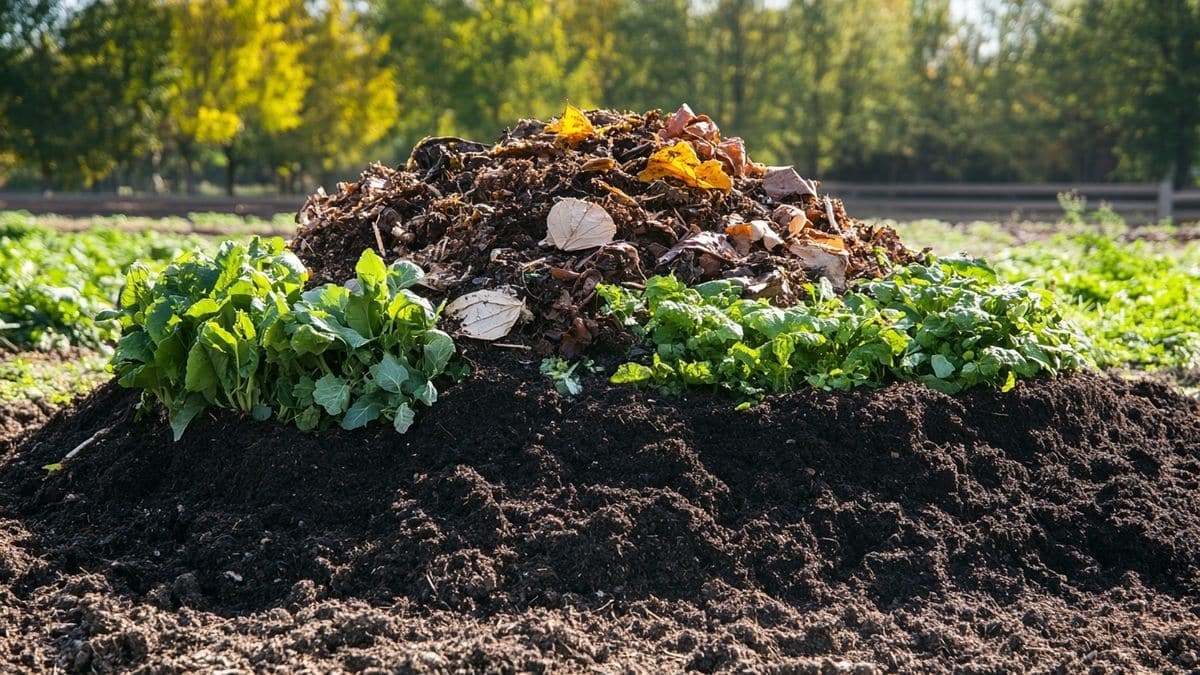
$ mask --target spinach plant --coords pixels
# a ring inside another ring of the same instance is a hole
[[[118,318],[123,331],[111,364],[122,386],[143,389],[148,397],[165,405],[176,440],[199,412],[211,406],[242,410],[263,421],[273,415],[306,431],[337,422],[345,429],[357,428],[382,417],[403,433],[413,423],[415,404],[432,405],[438,394],[433,380],[444,373],[455,350],[451,338],[436,328],[438,309],[409,289],[423,276],[420,268],[401,261],[389,267],[371,250],[362,253],[355,278],[345,286],[327,284],[304,292],[307,271],[280,239],[254,239],[246,243],[225,242],[212,259],[197,253],[176,260],[154,279],[143,265],[132,266],[120,295],[120,310],[105,313],[101,318]]]
[[[1064,321],[1049,292],[1024,285],[1002,284],[991,269],[979,261],[961,258],[928,259],[923,263],[896,268],[883,279],[864,283],[840,298],[825,281],[811,288],[812,303],[780,309],[761,300],[742,299],[740,286],[730,281],[712,281],[690,288],[673,277],[652,277],[640,292],[604,284],[598,289],[607,313],[639,335],[651,352],[648,362],[625,362],[613,376],[611,382],[652,386],[673,393],[692,386],[725,389],[752,400],[769,391],[789,391],[805,385],[835,390],[896,380],[916,380],[948,394],[981,384],[1010,390],[1018,378],[1081,368],[1088,364],[1086,341],[1075,327]]]

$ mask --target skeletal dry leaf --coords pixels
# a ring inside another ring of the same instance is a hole
[[[463,295],[449,303],[445,309],[447,316],[461,321],[460,333],[468,337],[488,341],[493,341],[505,337],[521,317],[525,307],[524,301],[510,293],[496,290],[480,290]]]
[[[548,133],[554,133],[569,144],[574,145],[596,134],[596,130],[594,126],[582,111],[568,104],[559,119],[545,126],[544,131]]]
[[[565,198],[552,207],[547,217],[548,241],[560,250],[573,251],[602,246],[612,241],[616,234],[617,228],[613,219],[602,206],[574,198]]]

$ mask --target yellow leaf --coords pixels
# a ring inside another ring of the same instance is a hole
[[[646,168],[638,174],[638,178],[646,183],[665,177],[675,178],[690,186],[708,189],[730,190],[732,186],[731,178],[725,173],[719,161],[711,160],[701,163],[692,145],[685,141],[680,141],[672,145],[658,150],[649,157]]]
[[[731,179],[725,172],[719,160],[708,160],[700,164],[695,171],[696,175],[699,180],[708,184],[707,186],[702,185],[701,187],[711,187],[723,190],[730,190],[732,187]]]
[[[544,131],[548,133],[554,133],[569,144],[574,145],[596,134],[596,129],[582,111],[568,104],[564,112],[558,120],[545,126]]]

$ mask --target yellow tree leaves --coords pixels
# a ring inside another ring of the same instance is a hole
[[[731,178],[724,170],[720,161],[712,160],[701,162],[692,145],[686,141],[680,141],[672,145],[659,149],[649,157],[646,168],[637,175],[639,179],[646,182],[668,177],[677,179],[689,186],[707,189],[731,190],[732,186]]]
[[[222,145],[229,143],[250,120],[267,132],[285,131],[299,125],[302,102],[309,80],[300,61],[303,45],[301,36],[305,14],[300,0],[172,0],[167,4],[173,20],[170,61],[177,74],[171,92],[170,113],[177,131],[190,143]]]
[[[574,145],[596,134],[596,129],[582,111],[575,107],[568,104],[562,115],[555,121],[545,126],[544,131],[548,133],[553,133],[570,145]]]

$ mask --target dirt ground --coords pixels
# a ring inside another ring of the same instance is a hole
[[[178,444],[157,412],[135,413],[136,395],[109,385],[47,423],[0,458],[0,671],[159,672],[745,671],[802,673],[908,671],[1192,671],[1200,667],[1200,413],[1195,402],[1161,385],[1090,374],[1021,383],[1011,394],[979,391],[951,398],[910,383],[848,393],[797,392],[739,413],[728,399],[700,394],[671,399],[588,380],[582,396],[565,400],[529,364],[508,358],[453,389],[403,437],[388,429],[306,435],[284,426],[214,412],[196,420]],[[55,474],[41,469],[93,434],[108,431]]]

